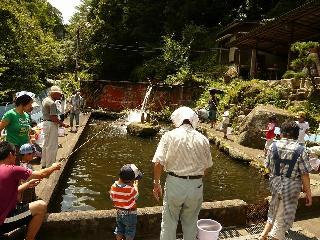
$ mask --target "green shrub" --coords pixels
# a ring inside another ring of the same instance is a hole
[[[270,104],[280,108],[284,108],[288,102],[286,99],[283,99],[283,92],[286,90],[281,86],[271,86],[265,81],[258,80],[244,81],[239,79],[235,79],[230,85],[226,85],[221,82],[214,82],[207,88],[215,87],[225,91],[225,93],[216,95],[219,101],[218,109],[220,113],[226,110],[229,110],[231,119],[239,115],[243,114],[247,115],[253,108],[259,104]],[[206,106],[210,98],[209,92],[207,89],[202,95],[197,102],[197,107],[201,108]]]

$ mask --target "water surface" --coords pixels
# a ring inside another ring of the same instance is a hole
[[[84,142],[102,129],[106,128],[102,133],[95,137],[77,152],[73,155],[74,165],[71,171],[70,176],[61,190],[60,195],[56,200],[57,206],[53,207],[57,211],[93,210],[112,209],[112,204],[108,192],[110,187],[114,181],[118,179],[119,170],[124,164],[133,163],[144,173],[143,178],[139,184],[139,188],[140,196],[138,202],[138,207],[143,207],[159,205],[163,203],[155,201],[152,194],[153,180],[153,165],[151,161],[161,136],[151,139],[144,139],[126,134],[125,126],[121,126],[112,122],[96,121],[93,119],[83,134],[82,141]],[[257,170],[243,163],[234,160],[218,150],[215,145],[211,149],[214,164],[204,179],[204,201],[211,201],[233,199],[241,199],[249,203],[254,203],[268,196],[267,181],[259,174]]]

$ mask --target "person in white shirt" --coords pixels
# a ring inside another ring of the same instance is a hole
[[[158,201],[162,194],[162,188],[160,183],[160,179],[163,169],[167,174],[163,204],[163,213],[162,218],[160,240],[176,240],[176,231],[179,218],[182,226],[184,240],[196,240],[198,215],[203,201],[203,184],[202,179],[207,169],[213,165],[212,160],[209,141],[204,135],[195,130],[199,120],[197,115],[191,108],[185,107],[180,107],[172,113],[171,118],[176,128],[164,134],[160,141],[152,161],[154,164],[154,183],[153,192],[154,196]]]
[[[227,129],[229,125],[230,122],[229,111],[225,111],[222,116],[221,129],[224,135],[223,137],[226,139],[227,139]]]
[[[61,99],[55,101],[59,115],[59,117],[60,121],[64,121],[65,117],[66,101],[63,93],[61,96]]]
[[[299,112],[298,115],[298,121],[296,121],[300,129],[299,131],[299,135],[298,140],[299,144],[304,145],[305,143],[305,135],[308,134],[309,127],[309,123],[306,121],[305,120],[306,116],[304,112]]]

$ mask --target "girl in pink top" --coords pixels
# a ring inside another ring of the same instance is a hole
[[[275,137],[275,133],[274,133],[276,125],[276,117],[273,115],[268,118],[268,122],[267,126],[265,130],[261,130],[266,133],[265,134],[266,141],[264,151],[265,149],[265,157],[267,153],[267,152]]]

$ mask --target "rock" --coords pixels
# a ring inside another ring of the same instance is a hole
[[[148,123],[139,123],[133,122],[135,123],[130,123],[127,127],[127,132],[131,135],[142,137],[150,137],[154,136],[160,131],[160,127],[159,125],[155,125],[155,126]]]
[[[240,123],[241,122],[245,119],[246,115],[239,115],[236,117],[236,121]]]
[[[291,80],[292,88],[292,89],[296,89],[300,88],[300,84],[301,80],[299,79],[293,79]]]
[[[265,139],[264,141],[265,134],[261,130],[266,128],[268,121],[268,117],[275,114],[277,121],[277,125],[280,126],[284,121],[289,120],[294,120],[295,118],[293,114],[285,110],[279,109],[274,107],[270,105],[259,105],[251,111],[243,120],[240,125],[239,130],[240,134],[237,141],[241,145],[253,148],[260,149],[264,149]]]

